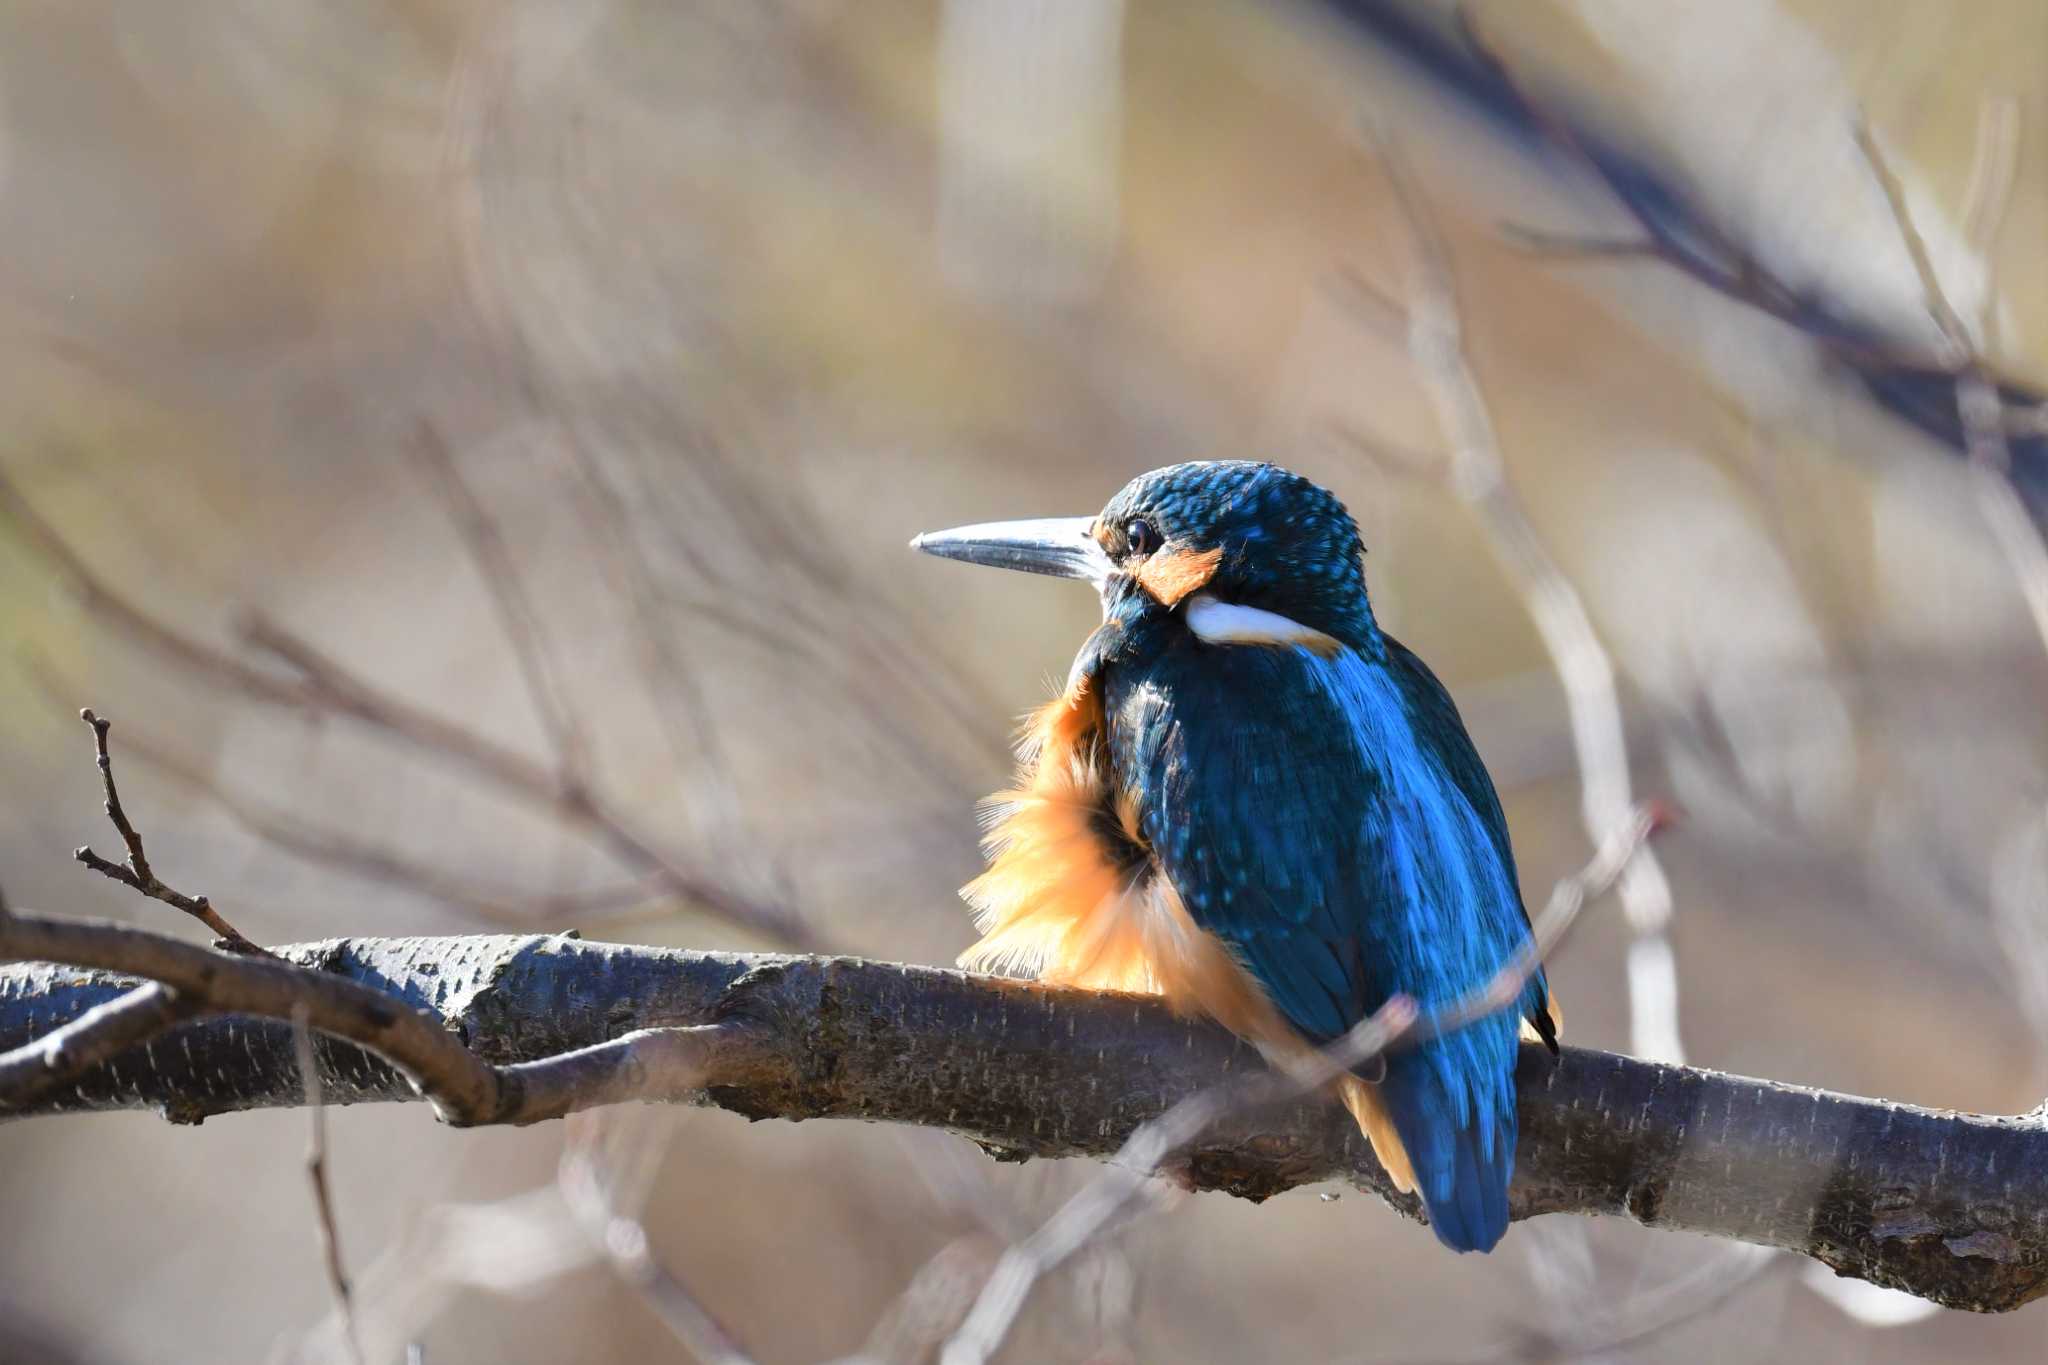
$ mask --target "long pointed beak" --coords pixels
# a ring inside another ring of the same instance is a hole
[[[1093,517],[1025,520],[974,525],[919,535],[910,542],[911,548],[937,556],[965,562],[1083,580],[1102,588],[1114,566],[1092,534]]]

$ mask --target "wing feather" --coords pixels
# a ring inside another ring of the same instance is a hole
[[[1312,1044],[1330,1043],[1398,992],[1443,1007],[1484,986],[1527,940],[1529,931],[1499,800],[1446,692],[1415,656],[1391,642],[1384,660],[1346,651],[1327,658],[1303,649],[1206,645],[1190,637],[1131,667],[1108,670],[1105,708],[1115,780],[1135,801],[1143,837],[1195,923],[1223,941],[1295,1029]],[[1504,1013],[1390,1059],[1382,1093],[1442,1238],[1460,1249],[1491,1245],[1505,1225],[1505,1187],[1512,1164],[1517,1019]],[[1522,1012],[1548,1022],[1540,972],[1525,993]]]

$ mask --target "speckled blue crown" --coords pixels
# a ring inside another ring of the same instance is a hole
[[[1134,479],[1110,500],[1100,518],[1105,525],[1126,526],[1135,519],[1147,520],[1161,539],[1198,551],[1221,547],[1224,554],[1210,590],[1230,601],[1280,613],[1362,649],[1372,649],[1377,635],[1367,596],[1362,564],[1363,546],[1353,519],[1337,496],[1302,476],[1269,463],[1249,461],[1196,461],[1161,468]]]

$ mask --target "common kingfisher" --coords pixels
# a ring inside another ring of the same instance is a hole
[[[1206,460],[1163,468],[1129,482],[1097,516],[995,523],[919,535],[912,548],[946,558],[1085,580],[1099,591],[1104,617],[1076,657],[1061,694],[1027,722],[1016,785],[986,803],[988,870],[962,890],[984,934],[960,965],[1080,987],[1161,994],[1180,1014],[1204,1013],[1270,1054],[1331,1044],[1396,993],[1441,1008],[1488,984],[1530,938],[1500,799],[1448,692],[1419,658],[1378,627],[1367,595],[1360,533],[1340,499],[1303,477],[1268,463]],[[1505,1232],[1516,1141],[1515,1067],[1524,1030],[1556,1052],[1557,1021],[1540,970],[1510,1009],[1378,1060],[1335,1086],[1397,1187],[1419,1194],[1437,1238],[1455,1251],[1491,1250]]]

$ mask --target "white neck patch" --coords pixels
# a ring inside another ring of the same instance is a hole
[[[1213,645],[1249,645],[1273,647],[1301,646],[1324,656],[1335,654],[1342,646],[1335,638],[1285,616],[1257,608],[1224,602],[1205,592],[1191,596],[1184,605],[1186,622],[1198,639]]]

